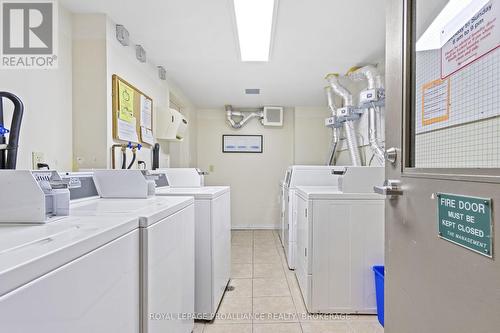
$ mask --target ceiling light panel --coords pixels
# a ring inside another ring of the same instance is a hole
[[[234,0],[234,6],[241,58],[242,61],[269,61],[269,57],[272,37],[274,12],[275,12],[275,0]]]

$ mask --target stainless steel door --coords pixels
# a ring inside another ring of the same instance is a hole
[[[464,333],[497,332],[500,327],[500,269],[498,240],[500,229],[496,224],[500,217],[495,209],[500,200],[499,140],[498,113],[499,108],[481,109],[499,101],[499,49],[495,48],[473,64],[451,64],[452,58],[440,58],[441,70],[419,61],[418,56],[433,54],[416,50],[416,42],[446,6],[460,1],[442,1],[388,0],[386,18],[387,23],[386,70],[387,122],[386,147],[394,147],[397,157],[394,163],[386,162],[386,180],[401,181],[402,195],[396,195],[386,201],[385,290],[385,333],[435,332]],[[492,199],[493,251],[491,258],[452,243],[439,237],[437,197],[438,193],[448,193]],[[434,84],[444,84],[446,97],[441,109],[436,109],[437,116],[424,107],[428,87],[432,88]],[[466,79],[462,93],[480,94],[489,89],[491,101],[482,106],[482,99],[460,103],[455,99],[460,96],[456,89],[461,80],[459,76],[474,70]],[[470,12],[466,22],[474,19],[474,27],[480,22],[487,24],[492,16],[499,13],[500,1],[492,0],[489,12]],[[438,33],[449,33],[458,40],[474,36],[475,30],[468,36],[461,35],[459,23],[454,28],[443,22]],[[436,81],[424,87],[418,80],[420,74],[433,71],[441,75]],[[441,38],[439,57],[447,54],[447,43],[456,41]],[[459,107],[467,108],[458,123],[452,123]],[[494,82],[478,92],[477,87],[490,78]],[[494,112],[485,118],[473,117],[486,112]],[[493,63],[492,67],[484,68],[482,61]],[[483,79],[473,75],[485,75]]]

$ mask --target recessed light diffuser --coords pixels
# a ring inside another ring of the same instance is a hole
[[[273,25],[273,21],[275,4],[275,0],[234,0],[234,6],[240,49],[241,61],[269,61],[269,57]]]

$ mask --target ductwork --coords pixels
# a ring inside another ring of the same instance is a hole
[[[361,158],[359,152],[359,147],[355,133],[353,124],[353,120],[347,120],[343,122],[343,127],[345,136],[350,154],[351,160],[353,166],[361,166]],[[333,92],[342,97],[343,101],[344,107],[353,108],[353,102],[352,95],[345,87],[341,85],[338,78],[340,76],[337,74],[329,74],[325,77],[331,87]]]
[[[353,102],[352,95],[345,87],[340,84],[338,79],[339,75],[339,74],[335,73],[331,73],[326,76],[326,79],[330,85],[334,93],[335,93],[341,97],[342,97],[343,101],[344,107],[353,106]]]
[[[361,80],[366,79],[368,84],[368,89],[375,89],[384,88],[381,74],[378,71],[373,65],[369,65],[359,68],[354,68],[348,75],[352,80],[357,81]]]
[[[370,147],[375,157],[382,166],[385,162],[385,155],[383,146],[378,132],[380,121],[379,119],[381,110],[379,106],[375,106],[373,103],[368,109],[369,140]],[[368,85],[367,89],[374,90],[376,94],[378,90],[383,89],[382,76],[375,67],[371,65],[368,65],[361,68],[355,69],[348,74],[352,80],[359,81],[364,79],[367,81]]]
[[[332,126],[332,139],[329,153],[327,161],[327,165],[333,165],[335,160],[335,156],[337,151],[339,140],[340,135],[338,127]],[[336,117],[336,108],[332,88],[330,85],[325,88],[325,93],[327,97],[328,106],[332,114],[332,117]]]
[[[263,117],[263,113],[262,111],[258,112],[252,112],[246,113],[246,114],[242,112],[234,111],[231,105],[225,105],[226,116],[227,120],[231,126],[232,127],[236,129],[240,128],[251,119],[256,117],[261,118]],[[240,119],[239,121],[235,121],[232,117],[239,117]]]

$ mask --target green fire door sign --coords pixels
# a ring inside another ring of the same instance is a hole
[[[482,198],[472,197],[450,194],[439,193],[437,196],[438,200],[438,212],[439,236],[444,239],[491,258],[493,256],[492,247],[492,223],[491,198]]]

